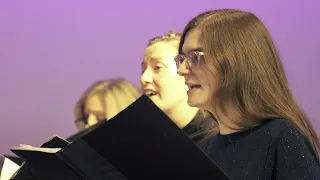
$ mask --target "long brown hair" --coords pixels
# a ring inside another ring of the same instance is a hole
[[[258,17],[251,13],[232,9],[224,9],[209,11],[201,14],[192,19],[187,25],[182,35],[179,47],[179,53],[181,53],[185,38],[188,32],[195,29],[200,31],[203,49],[205,54],[203,66],[214,76],[216,80],[217,88],[212,97],[212,103],[220,108],[224,114],[228,115],[231,120],[243,129],[253,127],[267,119],[276,118],[283,118],[291,121],[310,143],[319,158],[319,150],[320,145],[319,140],[307,116],[295,99],[289,87],[281,59],[273,41],[267,29]],[[231,101],[237,113],[229,112],[228,107]]]

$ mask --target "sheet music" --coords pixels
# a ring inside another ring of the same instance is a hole
[[[20,166],[15,163],[9,159],[8,158],[4,158],[4,160],[2,168],[0,175],[0,180],[10,180],[10,179],[14,173],[18,170]]]

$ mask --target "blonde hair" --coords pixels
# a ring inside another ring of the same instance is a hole
[[[77,120],[85,116],[84,112],[85,106],[86,101],[91,97],[95,95],[98,95],[105,106],[106,115],[106,119],[108,120],[130,105],[132,103],[141,96],[141,92],[139,88],[135,85],[128,81],[122,78],[116,79],[102,80],[94,83],[82,94],[80,98],[76,104],[74,109],[74,113],[76,120]]]
[[[205,55],[204,60],[203,67],[209,70],[216,81],[217,86],[212,96],[212,104],[221,108],[222,112],[232,120],[239,126],[244,128],[250,128],[267,119],[278,118],[283,118],[292,122],[310,143],[319,158],[319,149],[320,145],[318,137],[307,116],[295,99],[290,89],[280,57],[275,45],[267,29],[258,17],[251,13],[232,9],[223,9],[203,13],[191,20],[187,25],[182,35],[179,47],[179,53],[181,53],[185,38],[187,33],[194,29],[199,30]],[[230,113],[228,108],[230,101],[235,108]]]
[[[152,45],[158,42],[170,42],[177,41],[178,44],[179,42],[181,37],[181,33],[179,33],[172,31],[170,31],[164,35],[161,36],[157,36],[153,38],[148,41],[147,47]]]

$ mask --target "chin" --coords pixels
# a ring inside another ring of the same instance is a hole
[[[208,102],[202,99],[189,97],[187,102],[190,107],[195,107],[201,109],[205,109],[207,108],[204,108],[208,106]]]
[[[189,99],[188,98],[188,102],[187,102],[190,107],[199,107],[199,103],[197,103]]]

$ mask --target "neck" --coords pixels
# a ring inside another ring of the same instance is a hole
[[[225,135],[233,133],[240,131],[241,130],[235,129],[233,129],[228,126],[224,125],[223,123],[219,122],[219,119],[218,121],[220,134]],[[224,122],[225,124],[225,121]]]
[[[241,131],[241,127],[240,127],[233,122],[229,117],[225,115],[219,110],[215,111],[211,110],[210,112],[214,115],[218,123],[220,134],[224,135],[234,133],[240,131]],[[234,111],[227,111],[230,112],[236,112]]]
[[[182,129],[183,128],[187,125],[193,120],[195,116],[198,112],[199,109],[194,107],[190,107],[187,103],[183,103],[182,105],[176,106],[176,108],[168,112],[165,112],[165,113],[176,125]]]

